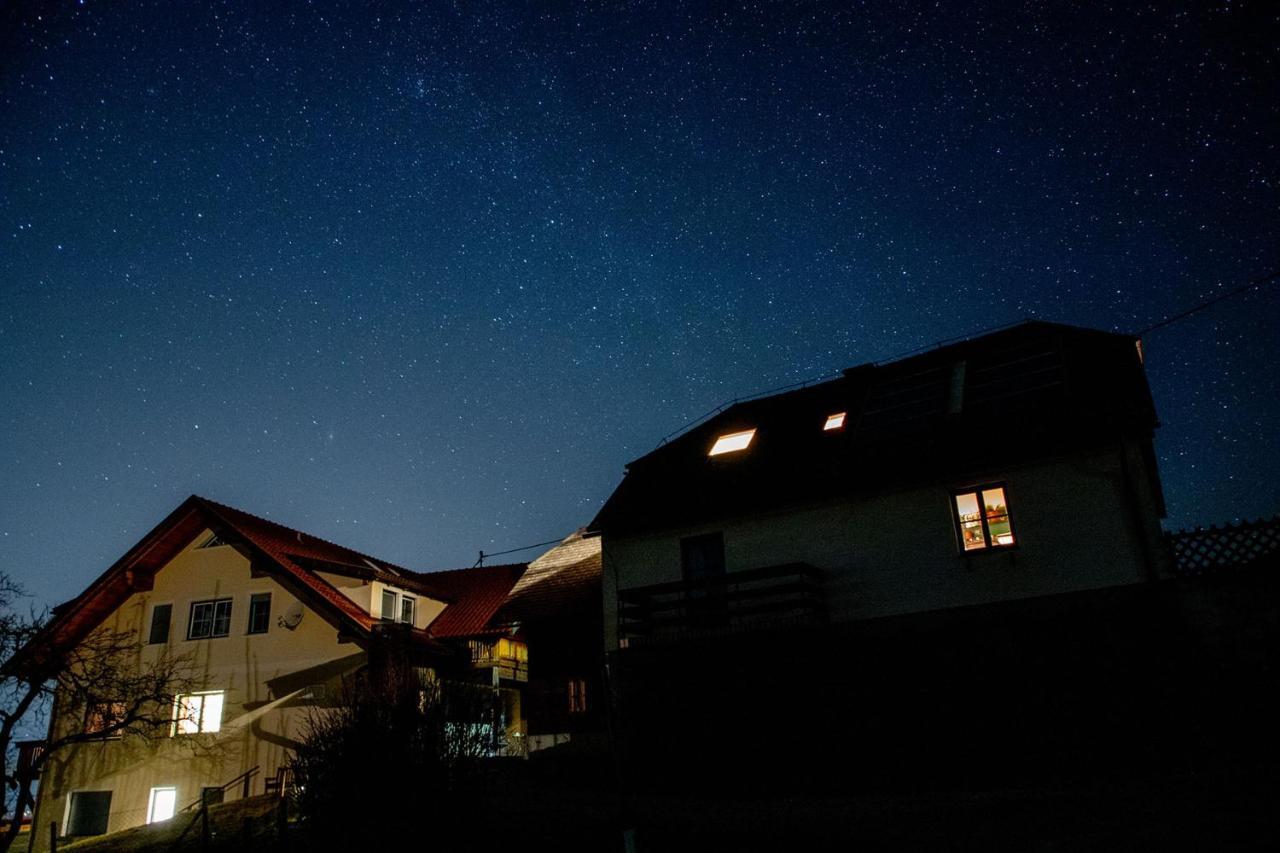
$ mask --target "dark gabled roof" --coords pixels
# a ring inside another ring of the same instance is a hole
[[[602,569],[600,537],[579,530],[529,564],[528,569],[512,589],[504,603],[491,619],[493,625],[520,625],[539,620],[550,620],[581,615],[599,616],[601,612],[601,581]]]
[[[996,468],[1114,441],[1120,435],[1149,436],[1158,424],[1134,337],[1036,321],[949,345],[891,363],[850,368],[838,378],[801,389],[739,403],[629,465],[625,477],[588,528],[614,535],[686,525],[793,505],[981,475]],[[718,435],[755,428],[753,444],[745,451],[709,458],[708,452]],[[828,414],[847,412],[843,429],[823,431]]]
[[[419,575],[433,587],[441,590],[457,602],[446,608],[426,629],[432,637],[441,639],[479,636],[500,632],[502,628],[491,623],[492,618],[505,601],[514,586],[528,566],[521,563],[424,573]]]

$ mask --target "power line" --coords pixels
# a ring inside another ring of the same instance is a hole
[[[487,553],[480,549],[478,559],[473,568],[481,566],[484,559],[492,557],[510,554],[558,543],[563,541],[563,537],[560,538],[499,552]]]
[[[1206,300],[1180,313],[1167,318],[1140,331],[1137,337],[1143,337],[1150,333],[1179,321],[1199,312],[1217,303],[1252,290],[1280,278],[1280,270],[1251,281],[1239,287]]]

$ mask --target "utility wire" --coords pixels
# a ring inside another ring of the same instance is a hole
[[[1137,337],[1143,337],[1152,332],[1160,329],[1186,318],[1220,302],[1262,286],[1280,278],[1280,270],[1251,281],[1239,287],[1206,300],[1193,307],[1154,324],[1140,331]]]
[[[510,554],[558,543],[563,541],[563,537],[530,545],[498,552],[488,553],[481,550],[477,561],[472,568],[478,567],[482,565],[484,559],[492,557]]]

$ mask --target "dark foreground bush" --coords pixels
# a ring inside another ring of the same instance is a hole
[[[371,845],[387,847],[428,844],[442,850],[440,843],[480,824],[488,798],[492,756],[501,745],[496,738],[496,698],[489,687],[410,676],[413,682],[388,689],[352,688],[335,706],[314,713],[292,763],[294,803],[299,816],[298,839],[308,850],[363,849]]]

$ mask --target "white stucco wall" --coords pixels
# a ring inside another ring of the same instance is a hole
[[[156,574],[153,590],[133,594],[106,624],[117,630],[136,629],[142,641],[148,637],[154,604],[173,604],[168,643],[140,646],[138,654],[144,660],[162,655],[188,655],[194,663],[201,690],[225,690],[221,729],[216,735],[164,738],[149,742],[134,737],[81,744],[52,757],[42,776],[34,831],[34,850],[47,850],[49,822],[65,827],[70,792],[81,790],[112,790],[109,832],[145,823],[151,788],[176,785],[179,809],[199,797],[202,787],[221,785],[251,767],[261,767],[252,791],[261,794],[264,778],[286,762],[288,745],[302,734],[309,711],[306,707],[284,708],[267,684],[270,680],[339,659],[352,658],[352,668],[363,658],[360,649],[351,643],[339,644],[336,629],[308,608],[293,631],[279,626],[277,620],[299,601],[268,577],[251,577],[249,561],[231,547],[196,548],[208,535],[207,530]],[[226,637],[186,640],[191,601],[232,597],[230,634]],[[266,634],[246,634],[250,594],[262,592],[272,594],[270,624]],[[83,717],[55,708],[55,727],[82,727]]]

